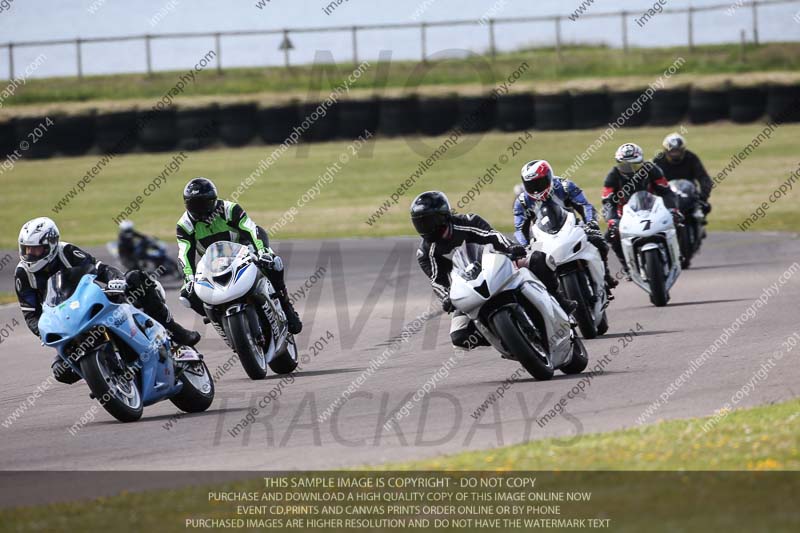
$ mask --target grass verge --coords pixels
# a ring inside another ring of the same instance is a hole
[[[458,211],[479,213],[504,232],[512,230],[512,189],[519,179],[519,168],[530,159],[547,157],[559,175],[602,133],[598,130],[534,132],[529,140],[521,133],[464,136],[441,160],[437,161],[371,226],[366,222],[442,141],[434,138],[380,139],[367,144],[354,157],[346,142],[310,144],[289,149],[237,199],[256,222],[267,228],[279,221],[294,205],[297,214],[274,234],[277,239],[302,238],[378,237],[413,234],[406,210],[416,193],[433,189],[444,190]],[[173,153],[137,154],[117,156],[58,214],[52,209],[98,161],[97,156],[18,162],[12,170],[3,173],[4,189],[2,204],[7,230],[0,235],[0,248],[14,248],[17,228],[35,216],[50,216],[59,224],[64,240],[83,245],[97,244],[116,238],[114,218],[130,207],[130,217],[141,230],[172,242],[176,222],[182,213],[182,188],[190,178],[200,175],[213,179],[225,199],[276,149],[270,146],[220,149],[186,153],[178,169],[165,177],[166,183],[147,197],[142,192],[173,160]],[[759,147],[713,192],[710,230],[735,230],[800,164],[796,141],[800,134],[800,123],[781,126]],[[710,174],[715,175],[763,129],[763,125],[721,123],[709,125],[689,125],[686,135],[690,148],[700,154]],[[613,140],[594,153],[573,177],[597,207],[603,180],[613,162],[614,149],[623,142],[635,141],[652,155],[671,128],[645,128],[617,132]],[[766,214],[750,227],[750,231],[776,230],[797,231],[800,225],[794,188],[767,209]],[[323,183],[312,197],[307,194],[334,163],[340,167],[328,184]],[[482,181],[476,199],[465,205],[461,198]],[[500,169],[487,179],[481,178],[493,164]]]

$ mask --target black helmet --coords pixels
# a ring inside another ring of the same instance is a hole
[[[437,191],[430,191],[419,194],[412,203],[410,210],[412,222],[416,230],[421,237],[430,240],[436,240],[442,236],[446,228],[449,227],[451,219],[451,208],[448,200],[444,193]]]
[[[210,180],[201,177],[197,177],[188,182],[184,189],[183,197],[186,210],[190,217],[197,221],[201,221],[207,219],[213,212],[216,206],[218,196],[216,187]]]

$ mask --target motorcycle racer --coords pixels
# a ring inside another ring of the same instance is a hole
[[[711,210],[709,199],[713,187],[713,183],[699,157],[687,148],[687,144],[683,136],[675,132],[665,136],[662,144],[663,150],[658,153],[653,160],[662,170],[667,180],[686,179],[696,184],[700,193],[700,206],[706,216]]]
[[[475,214],[462,215],[453,213],[446,195],[438,191],[429,191],[418,195],[412,203],[410,211],[412,224],[422,239],[417,252],[418,264],[429,279],[435,294],[441,299],[443,310],[448,313],[455,311],[451,323],[450,334],[452,345],[468,349],[489,344],[478,331],[467,315],[455,309],[449,298],[450,276],[453,265],[450,258],[453,251],[464,243],[491,244],[496,250],[509,254],[512,260],[522,260],[528,255],[525,248],[508,240],[503,234],[493,229],[487,221]],[[568,315],[576,308],[576,302],[567,299],[560,294],[555,274],[546,263],[544,254],[536,250],[524,262],[543,283]]]
[[[282,259],[269,247],[269,239],[266,231],[251,220],[239,204],[224,200],[219,200],[216,186],[209,179],[198,177],[189,181],[184,189],[183,197],[186,210],[177,223],[177,238],[179,249],[179,263],[186,279],[180,294],[189,300],[193,310],[202,316],[206,316],[202,302],[193,291],[194,278],[197,255],[203,256],[208,246],[219,241],[230,241],[252,246],[258,257],[257,263],[260,269],[272,284],[287,318],[288,328],[291,334],[299,334],[303,327],[299,317],[289,299],[285,284]]]
[[[97,280],[116,290],[124,291],[130,303],[163,325],[177,344],[192,346],[201,340],[199,333],[185,329],[174,320],[165,302],[160,284],[144,272],[132,270],[125,274],[113,267],[97,260],[91,255],[77,246],[60,240],[60,233],[54,221],[46,217],[39,217],[26,222],[20,230],[18,242],[20,260],[15,271],[15,288],[20,307],[27,325],[33,334],[39,337],[38,322],[41,315],[49,278],[61,271],[77,266],[94,265]],[[57,357],[51,366],[56,380],[68,384],[76,383],[80,378],[70,367]]]
[[[600,231],[595,208],[587,199],[579,186],[570,180],[554,176],[551,165],[546,160],[532,160],[524,165],[521,170],[522,190],[515,201],[513,210],[515,231],[515,237],[520,244],[527,246],[530,240],[530,227],[536,220],[536,204],[548,199],[552,195],[561,200],[565,207],[573,209],[580,215],[584,222],[583,228],[589,242],[598,249],[605,268],[606,293],[612,298],[611,290],[619,284],[610,273],[608,265],[608,256],[609,248]]]

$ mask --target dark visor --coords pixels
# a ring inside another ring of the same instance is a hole
[[[530,194],[542,193],[547,190],[550,185],[550,180],[541,178],[530,180],[523,180],[524,187],[526,191]]]
[[[216,204],[216,200],[207,198],[190,198],[185,201],[186,210],[193,215],[200,217],[205,217],[211,214]]]
[[[440,214],[436,213],[412,217],[412,222],[418,234],[424,237],[439,237],[443,228],[446,224],[444,217]]]

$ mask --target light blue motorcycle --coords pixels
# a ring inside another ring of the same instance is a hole
[[[93,264],[64,270],[50,278],[39,324],[39,330],[44,344],[57,350],[59,358],[85,380],[91,391],[90,396],[100,402],[104,409],[119,421],[132,422],[141,418],[144,407],[167,399],[184,412],[201,412],[207,410],[214,398],[213,380],[200,354],[190,348],[173,346],[163,326],[138,309],[126,302],[123,294],[103,289],[98,285]]]

